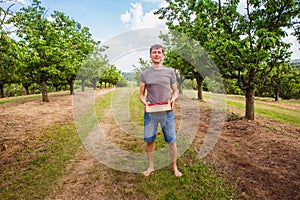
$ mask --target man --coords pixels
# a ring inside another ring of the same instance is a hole
[[[153,65],[141,73],[140,78],[140,101],[143,103],[145,110],[147,105],[170,101],[171,105],[171,111],[156,112],[150,113],[144,112],[144,140],[147,144],[146,149],[149,165],[148,169],[142,173],[146,176],[149,176],[154,170],[154,160],[155,142],[158,122],[161,125],[164,136],[165,141],[168,143],[174,174],[178,177],[182,176],[182,173],[178,170],[176,162],[177,154],[176,138],[175,125],[175,119],[173,110],[175,102],[178,96],[175,72],[171,68],[167,68],[162,65],[162,61],[164,57],[164,50],[162,46],[157,44],[151,46],[150,51],[150,57]],[[147,89],[147,97],[145,95]]]

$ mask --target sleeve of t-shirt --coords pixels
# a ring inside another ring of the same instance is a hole
[[[173,70],[171,70],[171,84],[177,83],[176,82],[176,78],[175,71]]]
[[[140,82],[145,83],[144,74],[142,72],[140,75]]]

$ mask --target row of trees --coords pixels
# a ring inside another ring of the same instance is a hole
[[[299,0],[253,0],[245,1],[245,12],[241,14],[238,10],[239,0],[166,0],[166,6],[159,9],[156,13],[162,19],[166,19],[169,30],[173,31],[173,36],[162,36],[169,50],[166,52],[165,63],[175,68],[179,78],[180,86],[185,78],[196,79],[198,87],[198,98],[202,100],[202,91],[204,80],[208,80],[209,65],[207,52],[203,51],[202,47],[209,52],[209,57],[212,58],[223,78],[227,90],[233,93],[244,92],[246,99],[246,109],[245,114],[247,119],[254,119],[254,93],[267,96],[273,94],[277,99],[279,94],[288,98],[294,94],[299,94],[299,71],[290,65],[290,54],[289,50],[290,44],[283,42],[283,38],[287,36],[286,29],[294,30],[293,34],[299,39]],[[68,84],[72,95],[74,82],[76,77],[81,81],[82,91],[87,80],[91,81],[95,89],[97,82],[115,85],[121,77],[115,66],[110,64],[104,55],[105,49],[99,49],[99,42],[93,40],[88,28],[82,26],[63,13],[55,11],[47,17],[46,9],[41,6],[41,1],[34,0],[31,5],[15,13],[10,10],[14,3],[6,9],[0,8],[1,23],[0,48],[0,84],[1,96],[4,96],[4,86],[14,83],[22,84],[26,89],[34,83],[39,85],[42,89],[43,101],[49,101],[47,93],[47,87],[50,83],[55,86]],[[197,42],[198,47],[188,46],[180,41],[181,37],[174,37],[178,32]],[[194,65],[195,61],[203,65],[201,70]],[[291,89],[284,94],[282,87]],[[4,25],[11,25],[14,29],[7,29]],[[187,54],[178,56],[178,50]],[[14,33],[16,39],[11,38]],[[141,65],[148,65],[142,61]]]
[[[82,92],[83,91],[84,91],[85,86],[85,82],[88,80],[92,82],[93,88],[96,89],[97,83],[100,83],[100,87],[101,89],[103,84],[105,88],[106,86],[107,88],[107,84],[112,85],[116,85],[121,78],[121,72],[117,70],[116,66],[109,64],[109,60],[108,60],[106,55],[102,54],[101,52],[105,51],[105,47],[103,48],[96,48],[95,50],[84,62],[78,73],[77,79],[81,81]]]
[[[289,52],[290,45],[282,40],[287,36],[287,29],[294,30],[293,34],[300,40],[299,30],[300,8],[300,4],[299,0],[252,0],[242,1],[246,4],[244,13],[238,12],[239,0],[166,0],[166,6],[159,9],[156,13],[161,19],[165,19],[169,28],[173,33],[172,37],[165,36],[163,37],[170,50],[166,54],[166,63],[176,68],[182,74],[189,78],[196,78],[198,85],[198,97],[201,99],[203,81],[206,77],[206,73],[198,69],[188,60],[183,56],[178,56],[173,49],[177,48],[194,53],[199,58],[190,58],[193,59],[201,59],[207,55],[204,53],[194,51],[192,46],[192,50],[186,50],[188,47],[183,45],[174,34],[178,33],[183,34],[194,40],[208,51],[210,56],[222,75],[225,83],[235,82],[244,93],[246,100],[245,118],[250,119],[254,119],[254,95],[257,90],[262,90],[263,86],[269,85],[273,90],[278,99],[279,90],[283,82],[295,82],[291,87],[299,94],[299,72],[289,64],[290,60],[291,52]],[[201,65],[210,65],[204,61],[201,61]]]
[[[57,85],[55,86],[69,84],[70,93],[74,94],[74,82],[79,72],[79,69],[83,68],[79,77],[83,82],[88,79],[94,83],[98,81],[106,83],[115,84],[120,75],[115,66],[111,66],[106,58],[102,54],[105,49],[99,49],[100,42],[95,41],[90,33],[88,28],[75,21],[61,12],[55,11],[48,17],[45,8],[41,6],[41,2],[37,0],[33,0],[32,4],[27,7],[23,7],[17,12],[12,11],[13,4],[9,5],[6,10],[2,7],[0,9],[1,22],[0,49],[0,85],[1,97],[4,97],[4,86],[9,85],[13,83],[22,84],[26,90],[33,84],[38,84],[41,88],[42,96],[42,100],[48,102],[48,84]],[[84,70],[90,72],[83,74]]]

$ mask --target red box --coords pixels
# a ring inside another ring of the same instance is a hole
[[[170,111],[171,109],[171,105],[170,101],[166,102],[162,102],[153,104],[147,104],[146,107],[146,111],[147,113],[160,112]]]

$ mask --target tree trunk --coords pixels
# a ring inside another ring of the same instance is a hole
[[[245,91],[246,105],[245,115],[246,119],[253,120],[254,120],[254,87],[250,87],[252,86],[248,87]]]
[[[83,91],[84,93],[85,87],[85,80],[81,80],[82,93]]]
[[[178,82],[178,86],[179,94],[183,94],[183,82]]]
[[[184,79],[181,73],[179,78],[177,78],[178,82],[178,84],[179,94],[183,94],[183,85]]]
[[[47,89],[47,85],[45,81],[43,81],[40,83],[42,90],[42,101],[45,102],[49,102],[48,92]]]
[[[5,97],[4,92],[4,84],[0,84],[0,88],[1,98],[4,98]]]
[[[176,79],[178,83],[178,88],[179,94],[183,94],[183,85],[184,79],[182,74],[178,71],[178,72],[175,70]]]
[[[203,82],[203,78],[201,77],[196,77],[197,84],[198,88],[198,99],[202,101],[203,99],[202,88]]]
[[[279,91],[276,87],[275,92],[275,102],[278,102],[279,98]]]
[[[31,84],[22,83],[23,88],[24,86],[25,91],[25,95],[29,95],[30,93],[29,89],[30,85]]]
[[[98,81],[94,80],[92,81],[94,90],[96,90],[96,86],[97,82]]]
[[[72,80],[68,80],[68,83],[70,87],[70,95],[73,95],[74,93],[74,80],[70,79]]]
[[[25,95],[29,95],[30,94],[29,87],[30,86],[24,87],[25,89]]]

